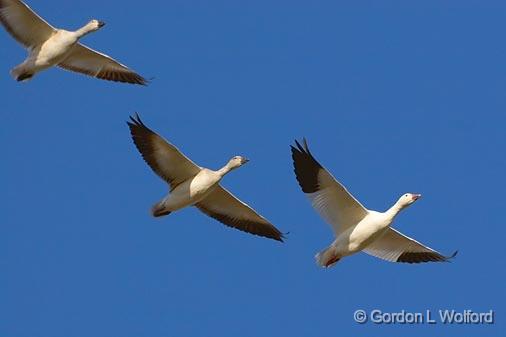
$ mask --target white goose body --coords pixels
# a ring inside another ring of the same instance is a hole
[[[347,229],[339,235],[336,238],[331,246],[335,248],[335,254],[344,257],[355,253],[361,251],[372,242],[384,234],[392,222],[384,213],[369,211],[368,215],[356,225]]]
[[[207,169],[202,169],[196,176],[183,182],[175,187],[156,207],[163,208],[163,210],[170,212],[176,211],[183,208],[194,205],[201,201],[214,190],[223,177],[218,172]]]
[[[273,239],[279,241],[283,241],[283,234],[267,220],[250,207],[221,186],[220,182],[226,174],[248,162],[245,158],[238,156],[233,157],[224,167],[216,171],[198,166],[183,154],[174,146],[144,125],[137,114],[136,118],[132,117],[128,124],[133,141],[145,161],[158,176],[168,183],[170,190],[168,195],[152,207],[152,215],[156,217],[164,216],[181,209],[192,206],[196,207],[205,214],[219,221],[228,226],[253,234]]]
[[[309,198],[314,209],[331,225],[336,237],[333,243],[327,248],[316,255],[317,263],[324,267],[330,267],[344,257],[363,251],[368,254],[392,262],[416,263],[434,261],[447,261],[454,256],[446,257],[432,249],[400,233],[391,227],[394,220],[398,213],[420,198],[419,194],[405,193],[391,208],[384,212],[379,212],[366,209],[313,157],[308,148],[306,141],[304,139],[304,147],[296,141],[296,146],[292,146],[292,155],[296,177],[303,191]]]
[[[25,81],[30,79],[37,73],[54,66],[101,79],[128,83],[145,85],[147,81],[141,76],[110,57],[87,47],[78,41],[87,34],[97,31],[105,24],[97,20],[92,20],[80,29],[73,31],[55,28],[35,13],[30,7],[20,0],[0,0],[0,22],[9,34],[27,49],[28,55],[25,61],[11,70],[11,75],[18,81]]]
[[[12,70],[11,74],[17,79],[20,74],[34,74],[59,64],[67,58],[73,46],[77,43],[79,39],[76,33],[63,30],[57,30],[52,36],[40,46],[29,50],[29,54],[27,58],[23,63]]]

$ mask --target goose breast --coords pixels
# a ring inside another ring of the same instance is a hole
[[[171,211],[175,211],[195,204],[203,200],[206,196],[210,194],[217,185],[220,180],[220,176],[209,170],[203,168],[198,174],[176,186],[167,197],[165,201],[166,209]]]
[[[59,63],[65,59],[69,54],[72,48],[77,41],[76,35],[70,32],[58,30],[53,36],[42,44],[39,49],[35,54],[35,65],[41,67],[48,66],[52,66]]]
[[[203,198],[210,192],[212,187],[215,187],[217,183],[221,180],[221,176],[215,172],[208,169],[202,169],[191,181],[189,188],[190,190],[190,194],[191,198],[199,201]]]
[[[384,214],[370,210],[368,215],[354,227],[348,229],[336,238],[337,247],[342,249],[344,253],[354,253],[360,251],[366,247],[372,242],[383,235],[388,228],[391,222]]]

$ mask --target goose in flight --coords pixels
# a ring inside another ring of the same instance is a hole
[[[295,140],[295,146],[291,146],[292,156],[296,178],[302,190],[310,200],[314,209],[331,225],[336,237],[335,241],[327,248],[316,255],[317,263],[323,267],[330,267],[336,263],[342,258],[361,251],[386,261],[412,263],[447,261],[455,256],[457,252],[447,258],[434,250],[404,235],[390,226],[397,214],[420,198],[420,194],[407,193],[401,196],[391,208],[384,212],[378,212],[367,209],[348,192],[313,156],[309,150],[306,140],[304,138],[303,146]]]
[[[70,31],[54,28],[32,10],[22,0],[0,0],[0,22],[11,35],[15,39],[27,49],[29,54],[25,61],[11,70],[11,75],[18,81],[25,81],[31,79],[36,73],[55,66],[101,79],[135,84],[146,85],[147,81],[141,76],[110,57],[85,46],[78,42],[82,37],[98,30],[105,25],[102,21],[92,20],[81,28],[75,31]]]
[[[141,120],[137,114],[127,122],[133,140],[142,157],[155,173],[169,185],[170,191],[166,197],[152,207],[152,216],[160,217],[189,206],[194,206],[207,215],[221,222],[226,225],[242,231],[276,240],[283,242],[283,234],[267,220],[220,185],[220,181],[226,174],[248,162],[248,160],[240,156],[235,156],[222,168],[216,171],[198,166],[183,154],[173,145],[148,128]]]

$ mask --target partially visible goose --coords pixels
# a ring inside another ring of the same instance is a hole
[[[396,262],[416,263],[434,261],[447,261],[455,256],[457,252],[447,258],[434,250],[404,235],[390,227],[394,219],[399,212],[420,198],[420,194],[405,193],[387,212],[378,212],[367,209],[358,201],[323,167],[318,163],[309,150],[306,140],[304,138],[303,146],[295,140],[296,146],[291,146],[295,174],[300,186],[311,202],[314,209],[331,225],[336,237],[335,241],[327,248],[315,256],[319,266],[330,267],[342,258],[360,251],[387,261]]]
[[[170,190],[169,194],[162,200],[152,207],[152,216],[160,217],[189,206],[194,206],[204,213],[228,226],[253,234],[277,240],[283,241],[283,234],[267,220],[220,185],[220,181],[226,174],[248,162],[248,160],[240,156],[235,156],[222,168],[216,171],[198,166],[189,159],[174,146],[165,140],[146,126],[136,114],[136,118],[130,117],[131,121],[127,122],[134,142],[145,161],[158,176],[168,183]]]
[[[0,21],[6,30],[21,44],[28,49],[29,55],[25,61],[11,70],[11,75],[18,81],[30,80],[36,73],[55,66],[101,79],[136,84],[144,85],[148,82],[144,78],[105,54],[93,50],[77,42],[84,36],[96,31],[103,27],[104,23],[97,20],[92,20],[81,28],[75,31],[68,31],[61,29],[57,29],[53,27],[33,11],[22,0],[0,0]]]

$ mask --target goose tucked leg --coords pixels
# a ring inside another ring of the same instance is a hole
[[[160,217],[168,215],[172,212],[168,210],[167,211],[165,200],[162,200],[162,201],[154,205],[151,210],[153,216],[156,217]]]
[[[25,81],[31,79],[34,75],[35,74],[27,73],[23,73],[19,75],[16,79],[18,82]]]
[[[25,62],[13,68],[10,73],[13,78],[17,81],[23,81],[31,79],[34,75],[35,74],[33,70],[34,69],[28,69],[31,68],[27,66]]]

